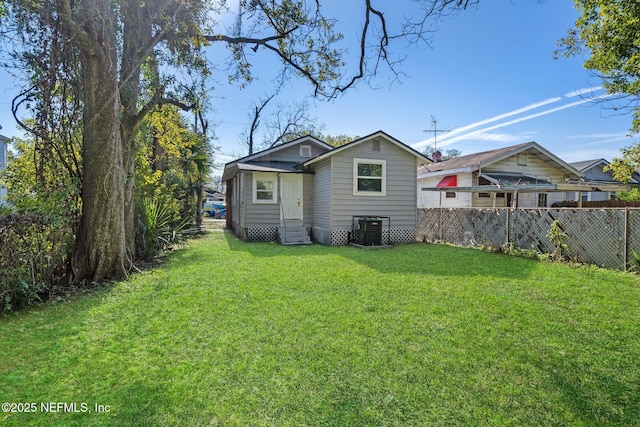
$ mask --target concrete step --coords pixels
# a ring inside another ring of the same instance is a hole
[[[312,244],[307,231],[305,227],[295,226],[291,227],[278,227],[278,243],[285,245],[299,245]]]

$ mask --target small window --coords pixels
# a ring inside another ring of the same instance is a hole
[[[378,196],[386,194],[386,161],[379,160],[354,159],[354,176],[353,191],[354,195],[373,195]]]
[[[456,198],[456,192],[446,192],[445,194],[445,198]]]
[[[253,203],[260,204],[275,204],[277,200],[277,176],[274,174],[269,174],[253,173]]]
[[[518,154],[517,160],[517,164],[520,166],[527,166],[527,154]]]
[[[301,147],[300,145],[300,157],[306,158],[310,158],[311,156],[311,146],[306,145],[302,145]]]
[[[478,193],[478,197],[481,198],[491,198],[490,193],[484,192],[480,192],[482,193]]]
[[[538,197],[537,207],[547,207],[547,193],[540,193],[539,192]]]

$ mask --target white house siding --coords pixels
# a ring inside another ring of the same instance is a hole
[[[433,207],[456,208],[471,206],[472,193],[466,192],[455,192],[455,198],[446,198],[446,191],[422,191],[422,188],[435,188],[440,181],[446,176],[451,175],[457,175],[457,185],[463,187],[472,186],[472,173],[466,173],[448,174],[418,179],[418,207],[422,208]]]
[[[332,170],[333,190],[331,212],[331,227],[332,237],[331,244],[346,244],[348,240],[348,234],[351,230],[354,216],[387,216],[391,218],[391,243],[398,242],[415,241],[417,222],[417,182],[416,178],[417,164],[415,156],[380,137],[380,151],[373,151],[372,141],[365,141],[349,149],[341,151],[332,156]],[[354,163],[355,158],[361,159],[386,160],[386,196],[370,196],[354,195],[353,189]]]
[[[554,167],[550,161],[542,159],[532,154],[527,154],[527,166],[518,165],[518,156],[514,155],[502,161],[493,164],[481,170],[483,172],[508,172],[519,173],[539,179],[544,180],[548,180],[553,183],[565,183],[567,176],[565,172],[559,167]]]
[[[527,165],[518,165],[518,156],[515,155],[482,169],[482,172],[508,172],[519,173],[553,183],[565,183],[568,177],[564,170],[547,160],[539,157],[531,153],[527,153]],[[538,193],[520,193],[518,196],[518,207],[538,207]],[[563,201],[567,198],[564,192],[547,192],[547,207],[556,202]],[[484,200],[492,200],[488,198]]]
[[[332,180],[331,157],[320,161],[314,166],[315,172],[313,181],[312,202],[313,209],[312,214],[312,230],[314,239],[320,243],[327,245],[331,245],[331,216]]]

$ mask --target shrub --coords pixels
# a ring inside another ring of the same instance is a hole
[[[183,231],[190,221],[181,221],[177,220],[175,214],[170,207],[159,198],[146,198],[141,200],[139,208],[140,212],[137,233],[139,256],[149,261],[153,259],[158,253],[171,249],[174,244],[184,241]]]
[[[551,255],[554,261],[561,261],[565,259],[568,254],[569,250],[568,246],[566,243],[566,239],[568,236],[564,230],[564,226],[556,218],[551,225],[549,230],[546,235],[546,236],[555,246],[554,252]]]
[[[59,283],[64,273],[72,240],[71,227],[62,221],[57,221],[44,216],[33,214],[19,213],[0,216],[0,312],[13,310],[30,305],[47,297],[55,284]]]

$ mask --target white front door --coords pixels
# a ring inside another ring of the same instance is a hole
[[[303,219],[303,174],[280,174],[281,190],[281,201],[282,205],[281,212],[281,219],[285,220],[294,219]]]

